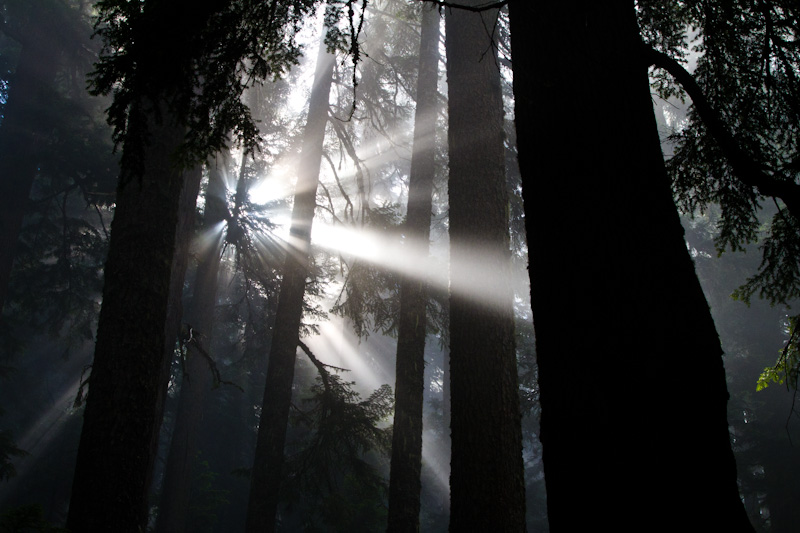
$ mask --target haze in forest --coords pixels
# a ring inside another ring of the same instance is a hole
[[[106,0],[0,0],[0,531],[244,532],[265,531],[577,531],[592,528],[791,532],[799,524],[796,396],[800,353],[796,305],[800,290],[800,108],[799,11],[792,2],[643,1],[628,4],[396,0],[235,0],[207,3]]]

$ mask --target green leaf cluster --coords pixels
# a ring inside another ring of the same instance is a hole
[[[787,328],[790,333],[790,337],[786,345],[782,350],[775,365],[764,369],[758,379],[756,388],[759,392],[771,384],[778,384],[797,389],[800,376],[800,332],[798,332],[798,325],[800,322],[800,315],[796,315],[788,318]]]

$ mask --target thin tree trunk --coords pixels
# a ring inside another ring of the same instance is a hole
[[[476,13],[455,9],[445,11],[449,114],[449,188],[451,267],[450,317],[451,419],[452,452],[451,461],[451,531],[525,531],[524,480],[512,300],[508,207],[505,173],[503,115],[500,75],[492,33],[498,10]],[[477,6],[484,0],[471,0],[465,4]]]
[[[298,167],[298,176],[295,194],[289,240],[271,344],[264,396],[251,482],[246,529],[247,533],[260,533],[274,530],[278,503],[295,363],[309,263],[310,237],[315,208],[325,129],[328,119],[329,99],[334,63],[333,56],[327,53],[323,42],[320,47],[309,105],[308,115]]]
[[[168,454],[161,495],[156,531],[166,533],[182,533],[186,528],[190,499],[190,491],[193,478],[193,463],[198,450],[197,441],[207,392],[212,386],[212,375],[207,361],[193,342],[187,345],[187,352],[184,377],[181,386],[175,424]],[[216,299],[218,274],[220,265],[222,242],[222,232],[213,235],[215,241],[202,251],[194,285],[194,292],[185,322],[193,328],[192,335],[205,351],[211,347],[214,309]],[[226,199],[226,190],[223,177],[229,158],[223,155],[209,161],[209,184],[205,195],[204,230],[211,231],[225,220],[227,212]]]
[[[181,294],[201,173],[199,168],[186,172],[176,168],[173,157],[175,148],[183,141],[184,128],[170,121],[170,114],[162,107],[160,121],[152,120],[154,109],[150,110],[150,142],[145,153],[144,172],[141,178],[123,175],[117,193],[117,202],[105,272],[105,282],[95,352],[80,441],[67,525],[71,531],[92,532],[99,531],[134,532],[145,531],[148,515],[147,497],[154,463],[171,359],[178,334],[181,314]]]
[[[540,425],[551,531],[587,531],[609,526],[617,531],[669,530],[752,531],[739,498],[726,418],[727,390],[718,337],[686,247],[664,166],[653,112],[647,71],[635,17],[634,2],[603,3],[585,0],[566,2],[510,2],[516,117],[530,259],[531,296],[535,326],[542,412]],[[612,104],[614,114],[598,121],[598,106]],[[690,515],[675,507],[698,510]]]
[[[390,470],[388,525],[387,531],[396,532],[419,531],[423,416],[424,370],[424,354],[426,335],[426,309],[428,293],[426,280],[404,275],[400,287],[400,309],[396,364],[395,409]],[[405,225],[408,253],[421,261],[428,256],[432,205],[432,190],[435,171],[435,128],[436,122],[440,24],[440,15],[436,6],[423,6],[415,119],[414,140],[409,182],[407,217]]]

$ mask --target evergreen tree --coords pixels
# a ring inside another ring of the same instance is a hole
[[[525,494],[511,283],[508,200],[505,167],[503,106],[494,32],[498,11],[494,9],[476,13],[455,9],[445,11],[446,31],[449,126],[450,283],[451,457],[451,531],[500,529],[504,531],[525,531]],[[464,3],[475,8],[483,3],[477,0]]]
[[[180,300],[188,257],[188,245],[193,227],[194,206],[200,183],[201,169],[185,172],[175,167],[172,158],[183,137],[183,128],[174,122],[158,126],[151,117],[150,149],[146,150],[143,163],[146,172],[140,179],[123,175],[117,193],[117,203],[112,231],[95,352],[67,524],[73,530],[100,531],[112,526],[119,531],[136,531],[147,522],[147,499],[171,358],[180,327]],[[152,116],[166,114],[166,107],[145,103]]]
[[[213,317],[217,291],[217,281],[223,245],[220,232],[201,254],[194,282],[194,289],[189,309],[183,327],[189,330],[181,336],[186,351],[180,395],[164,478],[156,527],[157,531],[180,533],[186,529],[190,492],[189,484],[194,478],[192,474],[193,460],[198,452],[197,442],[198,426],[201,422],[207,390],[213,386],[215,364],[208,351],[210,347],[213,331]],[[223,175],[227,172],[230,158],[221,155],[208,161],[209,176],[202,227],[207,232],[214,231],[228,216]]]
[[[668,165],[678,203],[687,214],[706,211],[712,204],[720,205],[719,232],[715,240],[719,252],[742,250],[746,244],[759,240],[763,261],[734,295],[747,303],[755,295],[782,306],[800,296],[800,158],[798,138],[800,134],[799,78],[800,54],[795,43],[800,11],[795,3],[776,0],[757,2],[722,2],[715,0],[695,0],[677,3],[668,10],[650,2],[642,2],[640,11],[648,47],[646,59],[656,67],[657,87],[662,95],[685,94],[693,100],[684,127],[672,136],[677,148]],[[789,346],[775,365],[764,372],[760,383],[788,382],[796,388],[800,367],[797,348],[797,335],[792,334]],[[685,66],[688,45],[686,25],[698,30],[691,44],[701,53],[691,74]],[[767,225],[759,215],[765,203],[777,207]],[[795,317],[791,330],[797,331]]]
[[[60,195],[64,190],[81,193],[87,204],[97,202],[99,197],[112,190],[109,167],[114,164],[108,145],[108,129],[97,124],[100,113],[97,100],[91,101],[85,91],[83,79],[97,53],[96,47],[89,40],[91,32],[86,7],[81,3],[58,0],[38,0],[30,2],[8,1],[2,3],[4,18],[2,33],[9,38],[2,54],[6,60],[15,59],[16,66],[6,82],[7,95],[3,107],[3,118],[0,136],[0,220],[0,307],[13,295],[7,293],[11,268],[19,252],[28,255],[21,262],[36,254],[28,243],[20,243],[24,216],[34,211],[44,211],[42,197],[66,198],[70,194]],[[74,205],[68,204],[72,222],[76,220]]]
[[[280,294],[276,311],[274,333],[271,344],[258,438],[251,478],[251,487],[248,506],[246,531],[254,533],[274,529],[283,469],[285,443],[295,366],[309,265],[311,230],[314,215],[325,131],[328,120],[328,110],[334,63],[333,57],[322,42],[319,51],[300,158],[288,245],[282,276]]]
[[[281,74],[300,54],[293,37],[303,16],[314,7],[314,2],[232,2],[209,0],[202,2],[128,2],[109,0],[98,3],[100,32],[106,45],[92,80],[97,93],[115,92],[108,119],[115,129],[115,139],[123,145],[120,176],[95,354],[67,526],[75,531],[139,531],[147,522],[147,498],[161,420],[170,362],[180,323],[180,297],[194,205],[200,181],[200,171],[183,171],[224,147],[230,131],[252,146],[257,132],[241,97],[245,82]]]
[[[65,57],[76,64],[87,55],[82,47],[91,33],[83,13],[62,0],[33,0],[28,2],[5,1],[0,4],[4,11],[4,23],[1,31],[19,44],[20,50],[15,71],[9,82],[8,103],[4,106],[2,125],[0,131],[0,235],[0,312],[4,305],[19,233],[29,204],[28,200],[37,170],[44,156],[43,148],[51,139],[55,116],[45,110],[59,94],[56,79],[63,70]]]
[[[753,382],[765,366],[771,363],[786,342],[788,335],[784,333],[786,310],[757,299],[747,306],[731,298],[732,291],[759,267],[759,255],[756,245],[746,246],[746,253],[733,253],[716,256],[714,239],[719,235],[718,219],[719,209],[714,207],[706,213],[683,221],[687,230],[686,239],[695,262],[699,278],[707,297],[726,354],[725,364],[731,398],[727,406],[733,447],[738,467],[740,493],[751,522],[757,531],[790,532],[797,523],[799,509],[785,503],[796,498],[800,487],[790,481],[797,469],[799,459],[792,444],[800,437],[800,427],[790,419],[786,401],[794,392],[786,387],[771,387],[757,392]]]
[[[510,3],[516,118],[530,258],[531,290],[542,406],[541,425],[550,527],[554,530],[583,530],[604,522],[629,531],[655,527],[673,529],[695,528],[752,531],[739,498],[726,418],[727,391],[719,341],[687,250],[663,163],[633,2],[609,4],[579,1],[564,3]],[[599,134],[585,122],[597,101],[617,101],[617,117]],[[675,494],[682,494],[681,504],[704,510],[691,518],[674,510]],[[687,494],[685,472],[691,472],[692,492]],[[550,224],[558,217],[561,231],[553,232]],[[687,387],[687,378],[698,384]]]
[[[389,514],[388,531],[419,531],[422,448],[424,371],[428,295],[426,281],[408,274],[400,281],[400,302],[396,366],[395,409],[389,494]],[[432,192],[435,170],[435,127],[437,115],[437,95],[439,52],[439,13],[435,7],[425,6],[422,10],[422,18],[413,147],[405,228],[408,249],[407,253],[421,261],[428,256],[432,205]]]

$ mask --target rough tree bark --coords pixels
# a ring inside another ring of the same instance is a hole
[[[170,114],[163,106],[160,110],[161,121],[153,119],[155,111],[150,107],[150,141],[145,153],[143,176],[121,176],[105,274],[105,282],[94,357],[67,523],[67,528],[73,531],[103,531],[136,532],[145,530],[148,514],[147,497],[157,444],[171,359],[180,328],[181,307],[180,300],[201,173],[199,168],[185,172],[175,166],[174,151],[184,139],[184,128],[170,120]]]
[[[424,279],[404,275],[400,285],[400,309],[396,363],[395,406],[390,472],[388,524],[387,532],[419,531],[424,377],[424,354],[426,335],[427,284]],[[428,256],[432,205],[432,190],[435,171],[435,129],[437,113],[437,96],[440,16],[436,6],[423,6],[413,147],[409,182],[407,215],[405,224],[408,252],[421,261]]]
[[[133,95],[128,110],[114,220],[112,226],[95,350],[67,525],[72,532],[117,531],[123,533],[145,531],[148,519],[148,496],[169,375],[169,367],[180,328],[181,296],[201,172],[199,166],[187,172],[177,156],[178,148],[184,144],[188,116],[181,116],[191,95],[186,93],[185,76],[193,66],[195,37],[226,4],[227,0],[177,1],[146,3],[132,30],[136,37],[127,44],[136,64],[125,81]]]
[[[168,454],[162,487],[156,531],[166,533],[181,533],[186,530],[191,484],[193,480],[193,464],[198,448],[198,435],[207,391],[212,387],[212,374],[207,361],[194,342],[186,345],[187,353],[173,433]],[[222,244],[222,233],[214,235],[215,240],[201,253],[195,279],[192,299],[184,322],[193,328],[193,338],[200,342],[203,349],[208,349],[212,340],[213,319]],[[211,231],[225,220],[227,214],[226,195],[223,173],[230,158],[220,155],[209,160],[209,179],[205,199],[203,227],[206,231]]]
[[[531,295],[536,336],[542,414],[541,431],[551,531],[587,531],[609,526],[618,531],[667,530],[752,531],[739,498],[726,418],[727,393],[719,340],[688,253],[663,162],[649,88],[647,69],[632,2],[510,2],[517,131],[530,255]],[[602,123],[593,121],[599,104],[613,103],[614,114]]]
[[[290,234],[272,337],[263,403],[251,480],[246,529],[247,533],[260,533],[274,530],[278,505],[295,362],[309,265],[310,234],[314,215],[325,131],[328,119],[329,99],[334,63],[334,59],[321,43],[318,57],[301,152],[299,160]]]
[[[477,13],[448,8],[445,16],[449,107],[449,182],[451,282],[450,306],[451,432],[452,441],[450,531],[525,531],[524,479],[510,272],[508,201],[505,176],[503,110],[499,69],[492,34],[497,15],[497,9]],[[484,0],[470,0],[464,4],[479,6]]]

